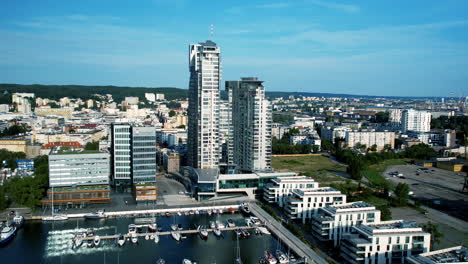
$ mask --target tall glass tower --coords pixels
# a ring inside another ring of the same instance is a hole
[[[220,95],[221,65],[220,48],[213,42],[209,40],[205,42],[189,45],[189,68],[190,72],[189,91],[188,124],[188,165],[197,168],[218,168],[220,157],[219,134],[219,106]]]

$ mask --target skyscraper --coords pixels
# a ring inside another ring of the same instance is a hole
[[[189,91],[188,124],[188,165],[197,168],[218,168],[220,158],[219,137],[219,91],[221,76],[221,67],[220,48],[213,42],[209,40],[198,44],[191,44],[189,47],[189,68],[190,72]]]
[[[263,81],[259,81],[256,77],[250,77],[248,78],[243,78],[239,81],[226,81],[226,90],[231,97],[232,103],[232,110],[234,149],[234,162],[237,166],[237,170],[241,172],[266,171],[271,170],[271,125],[272,121],[271,112],[271,103],[266,99]]]

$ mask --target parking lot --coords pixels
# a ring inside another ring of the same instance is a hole
[[[384,177],[395,186],[399,183],[406,183],[409,185],[413,198],[442,211],[461,219],[468,219],[468,195],[461,193],[464,181],[464,174],[449,171],[436,168],[429,168],[422,170],[417,170],[423,168],[416,165],[400,165],[389,167],[384,173]],[[389,174],[397,171],[401,176],[393,176]]]

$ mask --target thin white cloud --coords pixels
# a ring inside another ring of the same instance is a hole
[[[328,8],[340,10],[349,13],[357,13],[361,11],[361,9],[359,6],[350,4],[346,4],[338,3],[326,0],[309,0],[308,2],[315,5]]]
[[[257,5],[256,7],[259,8],[268,9],[285,8],[289,6],[291,4],[284,2],[281,2],[277,3],[273,3]]]

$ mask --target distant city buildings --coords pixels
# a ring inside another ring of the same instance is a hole
[[[395,137],[395,133],[386,131],[382,132],[372,131],[347,131],[345,135],[345,141],[347,146],[353,148],[361,146],[368,148],[375,146],[377,151],[379,151],[387,147],[390,149],[394,148]]]

